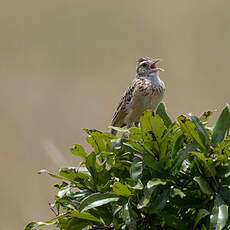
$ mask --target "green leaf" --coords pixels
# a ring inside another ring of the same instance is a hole
[[[199,208],[203,208],[205,204],[206,200],[199,198],[198,198],[196,194],[189,195],[188,192],[184,192],[185,194],[186,195],[182,198],[177,196],[171,199],[172,202],[171,205],[175,204],[176,206],[181,208],[184,209]],[[197,194],[197,191],[196,192]]]
[[[199,152],[189,152],[194,155],[204,163],[206,164],[206,160],[204,154]]]
[[[105,192],[105,190],[108,190],[108,185],[109,187],[112,181],[111,180],[110,181],[111,177],[110,173],[106,169],[102,167],[98,172],[96,187],[99,192]]]
[[[181,131],[180,129],[180,132],[175,133],[172,139],[173,139],[172,155],[172,158],[175,159],[175,158],[177,155],[177,154],[180,150],[181,149],[183,148],[184,140],[185,140],[185,136]]]
[[[147,188],[149,189],[153,187],[154,186],[161,185],[165,185],[166,183],[167,182],[163,180],[158,178],[154,178],[154,179],[149,180],[147,184]]]
[[[164,123],[167,128],[172,124],[172,122],[166,111],[165,105],[162,101],[158,106],[156,111],[156,115],[157,114],[163,119]]]
[[[99,206],[98,207],[88,210],[89,213],[101,220],[103,224],[108,226],[109,225],[110,225],[114,217],[113,214],[113,209],[110,208],[113,207],[111,204],[105,204],[107,205]],[[113,208],[117,207],[116,204],[117,203],[114,203],[115,207]]]
[[[168,189],[161,190],[159,186],[159,185],[164,184],[166,184],[164,182],[160,180],[156,180],[156,181],[147,185],[144,191],[144,193],[137,207],[139,209],[143,209],[150,214],[157,213],[162,210],[165,206],[167,201],[168,201],[169,191]]]
[[[44,226],[48,226],[55,225],[57,222],[58,221],[54,219],[54,220],[43,222],[32,222],[28,224],[25,228],[25,230],[31,230],[38,227]]]
[[[201,135],[197,129],[196,125],[192,121],[188,119],[183,115],[182,115],[177,118],[177,119],[181,126],[188,135],[192,138],[199,144],[202,149],[202,150],[207,151],[207,147],[205,143],[203,141],[202,137],[199,135]]]
[[[225,202],[229,205],[230,203],[230,186],[222,186],[219,192],[219,194]]]
[[[41,170],[37,173],[40,174],[44,174],[45,173],[51,176],[52,177],[59,179],[60,179],[64,180],[63,179],[65,180],[66,178],[59,176],[49,172],[48,170],[44,169]]]
[[[68,185],[64,187],[63,187],[58,191],[57,196],[60,200],[61,199],[65,196],[66,196],[66,194],[70,193],[71,189],[72,188]]]
[[[216,175],[216,169],[214,160],[212,158],[208,158],[206,161],[205,174],[206,177],[215,177]]]
[[[123,206],[122,213],[122,217],[126,225],[130,223],[131,223],[131,219],[128,206],[128,203],[127,203]]]
[[[58,227],[60,229],[77,230],[90,229],[94,222],[82,219],[75,218],[70,216],[67,217],[69,218],[58,218],[57,228]]]
[[[202,142],[207,149],[209,146],[209,135],[207,130],[203,125],[199,119],[199,118],[194,115],[190,115],[191,118],[196,127],[196,131],[197,131],[202,141]]]
[[[160,212],[165,206],[168,200],[169,196],[169,190],[167,189],[163,189],[165,190],[159,190],[159,192],[154,194],[155,195],[152,195],[150,204],[147,209],[149,211],[147,212],[151,214],[155,213],[156,214]]]
[[[171,170],[174,175],[176,175],[180,170],[182,166],[183,161],[189,157],[189,152],[190,152],[197,146],[193,143],[191,144],[189,144],[185,146],[185,147],[178,151],[178,153],[176,155],[175,159],[173,159],[172,166]]]
[[[74,201],[79,202],[85,198],[86,197],[92,194],[92,191],[91,191],[87,189],[79,191],[76,192],[73,192],[68,194],[67,192],[67,195],[71,194],[70,195],[69,197],[72,199],[74,199]],[[59,199],[58,202],[60,201]],[[58,193],[59,195],[59,192]]]
[[[114,126],[110,126],[108,127],[116,131],[123,133],[128,132],[128,129],[116,127]]]
[[[170,191],[170,196],[174,198],[174,197],[178,196],[182,199],[187,195],[181,190],[177,188],[172,188]]]
[[[207,230],[207,229],[203,224],[201,227],[201,230]]]
[[[203,163],[205,170],[205,176],[210,177],[214,177],[216,175],[216,171],[214,163],[212,158],[207,158],[207,161],[204,154],[199,152],[189,152],[194,155]]]
[[[182,230],[189,229],[188,227],[188,223],[185,222],[181,220],[180,219],[178,216],[171,214],[167,214],[167,212],[164,216],[164,220],[167,225],[173,228],[178,230]]]
[[[199,177],[194,177],[194,181],[196,181],[199,185],[200,188],[202,192],[209,195],[213,194],[213,191],[206,180],[202,177],[201,176]]]
[[[218,145],[224,138],[226,132],[230,127],[230,105],[226,105],[226,106],[223,110],[216,123],[213,131],[212,142],[214,147]]]
[[[141,151],[136,148],[136,145],[134,148],[133,144],[135,143],[130,143],[124,142],[123,144],[122,142],[122,147],[124,147],[124,146],[129,148],[126,148],[127,151],[137,153],[143,153]]]
[[[147,110],[144,114],[140,119],[141,127],[144,132],[152,132],[157,141],[160,142],[164,132],[165,132],[166,128],[162,119],[159,115],[152,116],[152,112],[151,110]]]
[[[96,154],[93,152],[91,152],[89,156],[87,158],[85,163],[86,167],[88,170],[90,174],[93,178],[95,183],[97,183],[98,179],[98,175],[97,171],[99,170],[99,167],[96,161]]]
[[[132,205],[128,202],[123,206],[122,211],[122,217],[126,225],[128,225],[129,229],[136,229],[136,219],[138,216],[134,210],[131,206]]]
[[[91,177],[87,174],[80,171],[77,171],[76,173],[77,179],[76,177],[76,181],[80,182],[84,182],[84,183],[88,184],[89,180],[90,182]]]
[[[76,168],[72,167],[68,167],[70,168],[61,168],[59,173],[60,175],[61,176],[70,181],[72,181],[76,180],[77,176]]]
[[[82,158],[84,160],[86,159],[87,155],[87,154],[84,149],[80,144],[76,144],[71,148],[70,149],[70,150],[72,153],[73,154],[76,156],[78,156]]]
[[[196,215],[195,222],[193,228],[193,230],[196,230],[196,227],[200,220],[210,214],[209,213],[206,209],[200,209],[198,212],[197,217]]]
[[[143,159],[145,164],[149,167],[155,171],[159,174],[164,174],[164,171],[159,162],[155,160],[153,156],[149,154],[143,154]]]
[[[86,211],[93,208],[104,205],[109,203],[118,201],[119,199],[119,198],[116,194],[108,193],[95,193],[91,195],[90,195],[81,201],[79,208],[79,211],[82,212]]]
[[[70,216],[73,217],[80,219],[87,220],[89,220],[95,222],[101,223],[101,220],[100,220],[94,216],[87,212],[81,212],[80,214],[80,212],[76,210],[72,210],[70,213]]]
[[[208,112],[204,112],[200,117],[200,119],[202,122],[206,122],[211,115],[212,117],[213,111],[206,111]]]
[[[217,176],[220,178],[226,178],[230,176],[230,165],[223,165],[216,167],[217,172]]]
[[[123,185],[123,184],[119,182],[115,182],[112,187],[113,190],[116,195],[120,196],[129,197],[131,194],[130,190],[128,189],[126,185]]]
[[[143,190],[144,187],[141,181],[142,180],[138,180],[135,186],[131,187],[130,185],[130,187],[135,190]]]
[[[141,129],[136,127],[131,127],[129,130],[129,139],[131,140],[142,141],[143,135],[143,133]]]
[[[102,132],[95,129],[89,129],[91,130],[85,129],[84,130],[89,136],[86,138],[88,143],[91,144],[91,145],[94,149],[96,153],[106,151],[106,146],[104,140],[104,134]]]
[[[144,193],[140,201],[137,206],[138,209],[141,209],[148,206],[150,204],[150,200],[153,192],[155,189],[155,187],[151,187],[150,189],[146,188],[145,187]]]
[[[221,196],[217,196],[214,202],[214,205],[211,216],[210,217],[210,221],[212,225],[214,230],[220,230],[224,228],[227,222],[228,218],[228,207],[223,201],[220,197]]]
[[[133,183],[137,183],[138,180],[142,178],[143,164],[143,163],[142,159],[141,159],[137,157],[135,157],[132,164],[130,168],[130,175],[132,179],[135,182]]]
[[[172,171],[174,175],[180,171],[183,161],[188,157],[188,151],[187,153],[186,149],[181,149],[183,150],[180,150],[177,156],[174,160],[172,166]]]

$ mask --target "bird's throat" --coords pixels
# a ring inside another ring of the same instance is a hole
[[[161,83],[161,78],[160,80],[159,72],[153,72],[153,73],[146,75],[138,77],[141,79],[144,79],[151,82],[153,85],[157,85]]]
[[[151,75],[149,76],[151,76],[150,79],[152,80],[153,84],[160,84],[161,80],[159,74],[159,72],[157,72]]]

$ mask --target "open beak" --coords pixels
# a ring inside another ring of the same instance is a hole
[[[150,67],[152,71],[150,72],[164,71],[164,69],[157,67],[156,64],[161,61],[163,60],[159,58],[156,58],[155,60],[154,58],[150,66]]]

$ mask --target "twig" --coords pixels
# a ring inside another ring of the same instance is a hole
[[[52,206],[52,204],[48,201],[49,206],[51,211],[52,211],[57,218],[58,215]]]

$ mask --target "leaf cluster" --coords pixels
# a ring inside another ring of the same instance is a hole
[[[200,117],[190,114],[188,116],[180,115],[173,123],[166,112],[165,107],[161,102],[154,116],[151,111],[146,111],[140,120],[140,127],[133,127],[128,130],[118,130],[123,132],[123,136],[119,138],[111,134],[95,130],[85,130],[87,134],[87,141],[92,147],[92,151],[88,154],[81,145],[76,144],[70,151],[82,159],[81,167],[62,168],[57,176],[45,170],[41,170],[40,173],[47,173],[56,178],[61,179],[61,183],[54,185],[58,191],[51,209],[57,214],[52,220],[44,222],[33,222],[27,225],[25,230],[34,229],[41,226],[55,225],[60,229],[76,230],[97,229],[124,229],[136,230],[149,229],[153,230],[162,229],[168,230],[173,229],[183,230],[185,229],[218,230],[230,228],[230,218],[228,212],[228,208],[230,204],[230,138],[227,134],[230,127],[230,105],[226,105],[213,128],[208,126],[207,119],[212,115],[211,111],[205,113]]]

